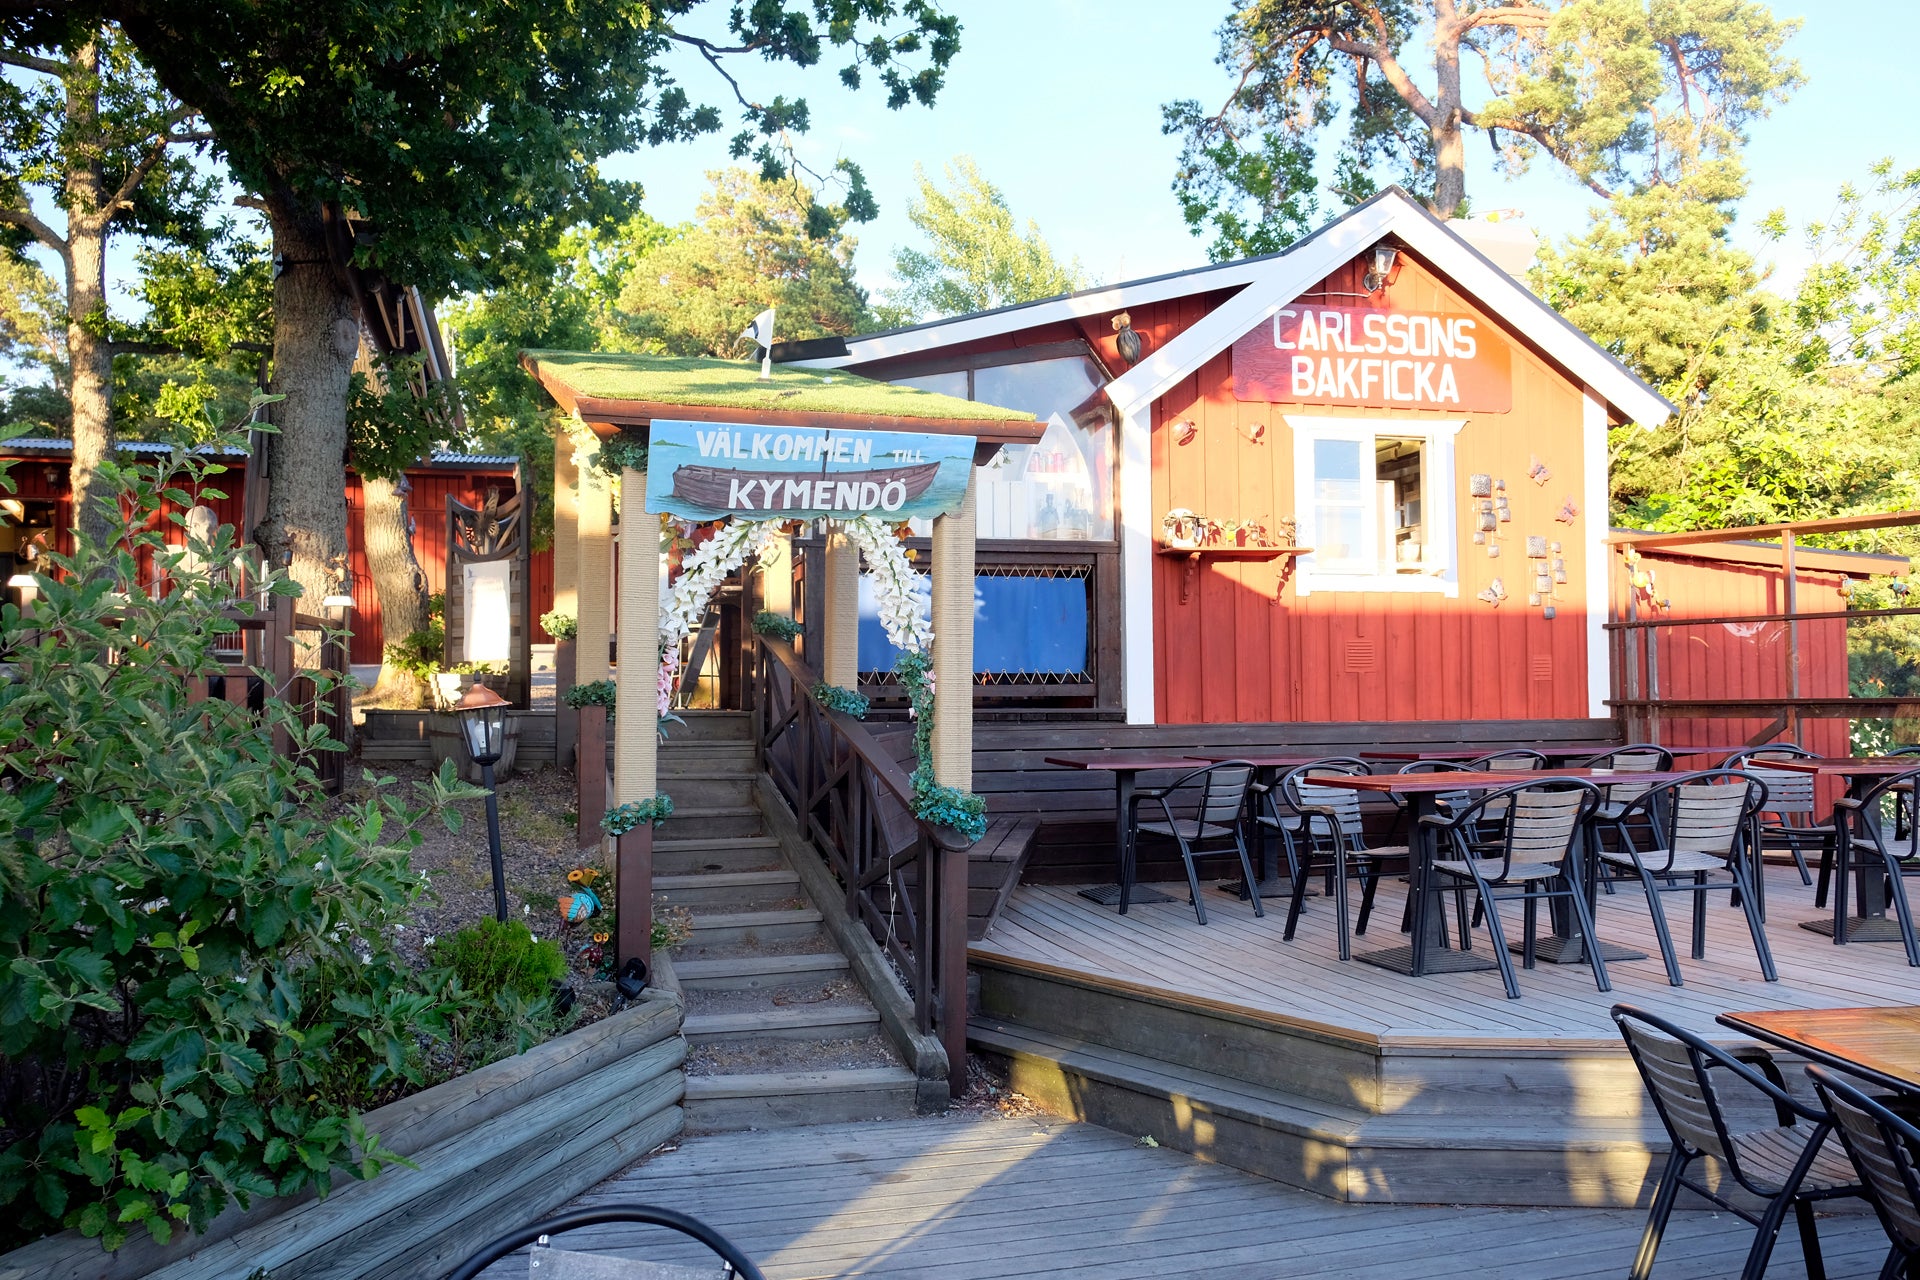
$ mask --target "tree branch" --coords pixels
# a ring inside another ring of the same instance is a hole
[[[727,83],[741,106],[750,111],[763,113],[764,107],[760,104],[750,101],[745,95],[738,81],[723,65],[720,55],[751,52],[757,46],[721,47],[701,38],[683,35],[669,31],[669,38],[697,49],[702,56]]]
[[[1460,113],[1461,123],[1490,132],[1497,129],[1525,136],[1540,146],[1562,164],[1595,194],[1605,200],[1612,200],[1614,192],[1590,176],[1581,174],[1564,151],[1548,133],[1536,126],[1513,119],[1487,119],[1463,107]]]
[[[1328,39],[1329,47],[1337,51],[1372,61],[1380,70],[1388,84],[1415,115],[1431,128],[1440,123],[1439,111],[1418,87],[1393,55],[1385,51],[1383,46],[1330,35]]]
[[[203,130],[190,130],[182,135],[171,132],[174,126],[192,117],[194,113],[190,108],[182,107],[171,115],[147,151],[129,172],[106,206],[106,214],[110,218],[129,202],[133,194],[147,178],[171,145],[212,140],[212,132]]]
[[[57,253],[65,264],[70,265],[70,248],[67,240],[25,206],[0,207],[0,222],[26,229],[40,242]]]
[[[66,65],[56,60],[45,58],[11,49],[0,48],[0,64],[10,65],[56,77],[62,76],[66,69]]]

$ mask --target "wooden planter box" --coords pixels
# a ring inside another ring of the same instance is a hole
[[[276,1280],[309,1280],[346,1275],[397,1279],[442,1275],[488,1240],[549,1213],[682,1130],[685,1074],[684,1006],[665,954],[654,956],[655,985],[632,1009],[367,1114],[368,1127],[418,1168],[391,1167],[369,1182],[340,1179],[329,1197],[259,1201],[247,1212],[231,1207],[203,1233],[160,1247],[141,1234],[113,1254],[71,1231],[0,1256],[0,1280],[225,1280],[264,1270]]]

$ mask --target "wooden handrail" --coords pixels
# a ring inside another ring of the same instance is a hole
[[[914,814],[912,778],[859,719],[823,707],[812,695],[819,676],[783,641],[756,635],[754,716],[759,762],[804,835],[813,843],[844,890],[846,914],[864,927],[891,962],[913,1002],[919,1032],[937,1034],[949,1055],[950,1088],[956,1096],[965,1088],[968,841],[954,832],[924,822]]]

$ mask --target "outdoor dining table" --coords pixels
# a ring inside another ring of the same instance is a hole
[[[1909,1092],[1920,1088],[1920,1006],[1879,1007],[1735,1012],[1720,1015],[1715,1021],[1727,1028],[1890,1090]]]
[[[1832,920],[1801,921],[1801,928],[1833,938],[1837,946],[1853,941],[1874,942],[1905,942],[1898,920],[1889,918],[1884,868],[1877,858],[1854,860],[1851,855],[1851,841],[1844,830],[1836,841]],[[1920,769],[1920,759],[1903,757],[1767,760],[1764,767],[1845,778],[1849,797],[1856,799],[1879,780]],[[1849,916],[1848,873],[1857,879],[1857,914]],[[1867,821],[1879,823],[1879,815],[1870,813]]]
[[[1115,779],[1116,803],[1116,849],[1119,864],[1116,884],[1082,889],[1080,895],[1102,905],[1117,906],[1119,914],[1126,914],[1131,902],[1152,903],[1174,900],[1150,887],[1136,891],[1131,882],[1133,867],[1128,813],[1139,773],[1171,770],[1188,771],[1204,767],[1207,761],[1175,751],[1096,751],[1068,752],[1044,757],[1045,763],[1061,767],[1112,773]]]
[[[1446,793],[1504,787],[1532,780],[1571,778],[1620,780],[1643,779],[1651,786],[1666,774],[1575,768],[1507,772],[1455,771],[1403,774],[1332,776],[1315,779],[1318,784],[1401,798],[1408,807],[1410,891],[1414,896],[1411,943],[1358,954],[1354,958],[1412,976],[1493,969],[1496,962],[1475,952],[1452,949],[1445,922],[1441,885],[1430,869],[1437,850],[1434,830],[1421,820],[1438,812],[1437,799]],[[1557,902],[1550,911],[1552,935],[1539,941],[1536,953],[1556,963],[1583,962],[1585,942],[1574,913]],[[1645,953],[1603,942],[1601,954],[1605,960],[1644,958]],[[1594,878],[1590,872],[1582,878],[1582,890],[1592,902]],[[1586,846],[1583,861],[1591,861],[1591,846]]]

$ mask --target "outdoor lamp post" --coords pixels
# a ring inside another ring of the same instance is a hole
[[[502,756],[509,703],[492,689],[480,684],[473,684],[454,707],[460,718],[467,748],[472,760],[481,767],[485,786],[491,866],[497,919],[503,923],[508,919],[497,799],[493,769]]]

